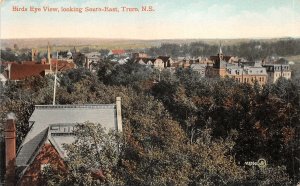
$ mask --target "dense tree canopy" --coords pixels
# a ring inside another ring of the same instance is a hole
[[[280,40],[271,42],[260,40],[253,40],[249,42],[244,42],[236,44],[228,45],[222,43],[222,47],[223,51],[226,55],[231,55],[236,56],[243,57],[249,60],[260,60],[268,56],[273,56],[271,55],[279,56],[300,55],[300,39],[284,39]],[[152,56],[163,55],[169,55],[174,57],[183,56],[181,57],[189,56],[194,57],[203,56],[207,56],[216,55],[220,46],[216,45],[212,45],[202,42],[191,42],[193,43],[181,44],[170,44],[166,43],[158,47],[153,47],[149,48],[146,52]]]
[[[78,140],[66,149],[71,153],[72,160],[83,160],[80,165],[68,160],[70,173],[67,177],[68,184],[80,185],[84,179],[84,184],[91,185],[99,184],[110,185],[118,183],[122,185],[239,185],[247,184],[262,185],[288,185],[295,184],[299,179],[299,156],[300,152],[299,137],[299,97],[296,86],[290,80],[280,79],[274,84],[269,84],[262,87],[255,85],[241,84],[230,79],[203,79],[196,72],[181,69],[172,74],[167,71],[160,72],[160,81],[156,82],[158,73],[141,66],[130,62],[122,66],[107,62],[100,65],[97,73],[92,73],[84,69],[74,69],[59,75],[56,104],[114,103],[116,96],[122,97],[122,104],[123,130],[120,151],[110,156],[111,159],[105,159],[106,164],[98,162],[101,168],[102,179],[96,181],[91,171],[80,171],[83,163],[88,165],[105,157],[106,151],[101,151],[105,155],[99,159],[97,153],[89,153],[88,157],[79,150],[91,136],[83,127],[78,129]],[[28,119],[32,112],[35,104],[52,104],[53,84],[54,78],[50,76],[42,78],[30,78],[18,83],[8,82],[4,92],[5,98],[1,104],[1,119],[3,123],[7,112],[15,112],[17,117],[18,143],[26,135],[28,128]],[[91,129],[97,131],[97,139],[105,138],[109,148],[105,149],[109,153],[114,147],[116,138],[112,134],[102,135],[102,129],[88,125]],[[256,166],[247,166],[244,162],[255,161],[263,157],[267,162],[267,168],[261,169]],[[67,176],[50,172],[48,176],[49,184],[67,184],[60,181],[57,176]],[[95,151],[94,146],[86,147],[85,152]]]

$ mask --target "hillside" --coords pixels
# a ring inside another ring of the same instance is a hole
[[[201,41],[208,44],[219,44],[221,40],[222,45],[231,45],[238,44],[244,42],[248,42],[254,40],[269,42],[273,42],[284,39],[290,39],[288,38],[261,39],[189,39],[155,40],[143,40],[121,39],[114,39],[92,38],[32,38],[28,39],[1,39],[1,48],[7,48],[5,47],[13,48],[15,43],[19,48],[40,48],[41,50],[45,50],[48,42],[59,50],[76,46],[79,49],[86,47],[97,49],[128,49],[147,48],[155,46],[159,46],[163,43],[169,43],[182,44],[189,43],[197,41]]]

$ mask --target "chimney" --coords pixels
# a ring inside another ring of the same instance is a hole
[[[7,67],[8,71],[8,79],[11,79],[11,68],[12,64],[10,64],[12,63],[8,64],[8,69]]]
[[[87,69],[89,69],[89,64],[88,57],[85,57],[85,64]]]
[[[4,127],[5,141],[5,170],[6,168],[5,175],[5,181],[7,186],[11,186],[15,185],[15,171],[16,151],[16,131],[15,120],[8,117],[7,121]]]
[[[35,51],[36,50],[32,49],[32,57],[31,61],[34,61]]]
[[[116,97],[116,105],[117,121],[117,130],[120,132],[122,132],[122,122],[121,107],[121,97]]]

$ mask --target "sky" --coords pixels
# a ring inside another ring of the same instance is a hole
[[[152,39],[199,39],[232,38],[263,38],[286,37],[300,37],[300,0],[167,0],[57,0],[1,0],[0,34],[1,38],[66,38],[64,37],[97,38]],[[47,6],[60,8],[79,7],[83,8],[88,7],[119,7],[119,11],[122,6],[140,8],[143,6],[152,6],[155,11],[151,12],[121,12],[117,13],[107,12],[85,12],[81,13],[75,12],[58,12],[54,13],[44,12],[32,13],[34,12],[16,12],[12,11],[13,6],[23,7],[40,7]]]

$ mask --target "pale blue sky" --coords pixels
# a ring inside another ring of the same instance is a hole
[[[152,39],[202,38],[246,38],[269,37],[284,37],[288,36],[295,37],[300,37],[300,0],[168,0],[72,0],[9,0],[5,0],[1,5],[1,38],[27,38],[50,37],[82,37],[115,38]],[[106,6],[111,7],[119,7],[123,6],[140,8],[143,5],[152,5],[156,11],[149,13],[98,13],[53,13],[41,12],[37,13],[25,12],[12,12],[12,6],[24,6],[28,8],[31,6],[42,7],[47,5],[54,7],[102,7]]]

